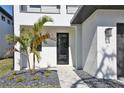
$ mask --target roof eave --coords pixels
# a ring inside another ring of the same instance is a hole
[[[0,11],[5,15],[12,20],[13,20],[13,17],[6,11],[0,6]]]
[[[70,22],[72,24],[74,24],[74,21],[80,11],[81,11],[82,7],[85,7],[81,5],[80,5],[78,9],[72,18]]]
[[[73,17],[70,23],[73,25],[76,24],[80,24],[84,22],[88,17],[98,9],[111,9],[120,10],[124,10],[124,5],[84,5],[86,6],[82,6],[76,13]]]

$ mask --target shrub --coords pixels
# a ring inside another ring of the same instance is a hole
[[[15,71],[11,74],[13,75],[17,75],[16,71]]]
[[[49,76],[51,72],[50,70],[46,70],[44,73],[45,76],[48,77],[49,77]]]
[[[13,80],[14,79],[14,75],[11,75],[7,77],[7,80]]]
[[[40,76],[39,75],[35,75],[32,80],[40,80]]]
[[[22,76],[18,76],[17,78],[16,76],[16,82],[22,82],[26,81],[26,78]]]

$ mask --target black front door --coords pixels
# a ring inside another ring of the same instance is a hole
[[[118,77],[124,77],[124,24],[120,23],[118,23],[117,26],[117,73]]]
[[[69,56],[68,58],[69,52],[68,48],[69,46],[69,34],[67,33],[57,33],[57,63],[58,65],[62,65],[69,64]]]

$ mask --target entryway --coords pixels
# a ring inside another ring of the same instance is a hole
[[[87,84],[82,80],[81,79],[74,71],[75,69],[71,66],[63,66],[65,65],[61,66],[63,65],[57,67],[57,71],[58,75],[61,88],[73,88],[74,85],[76,85],[75,88],[88,88]]]
[[[57,33],[57,64],[60,65],[65,65],[69,64],[69,48],[68,50],[69,44],[69,33]]]
[[[117,77],[120,78],[124,77],[124,23],[118,23],[117,26]]]

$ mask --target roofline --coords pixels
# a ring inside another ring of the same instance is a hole
[[[83,7],[85,6],[81,5],[80,5],[76,12],[72,18],[70,22],[71,23],[73,23],[73,21],[76,17],[78,14],[78,12],[80,12],[82,8]]]
[[[0,12],[1,12],[5,15],[12,20],[13,20],[13,17],[4,9],[0,6]]]
[[[84,22],[88,17],[98,9],[107,9],[105,10],[110,9],[115,10],[113,9],[118,10],[124,10],[124,5],[83,5],[85,6],[80,6],[78,10],[77,10],[70,23],[73,24],[80,24]]]

